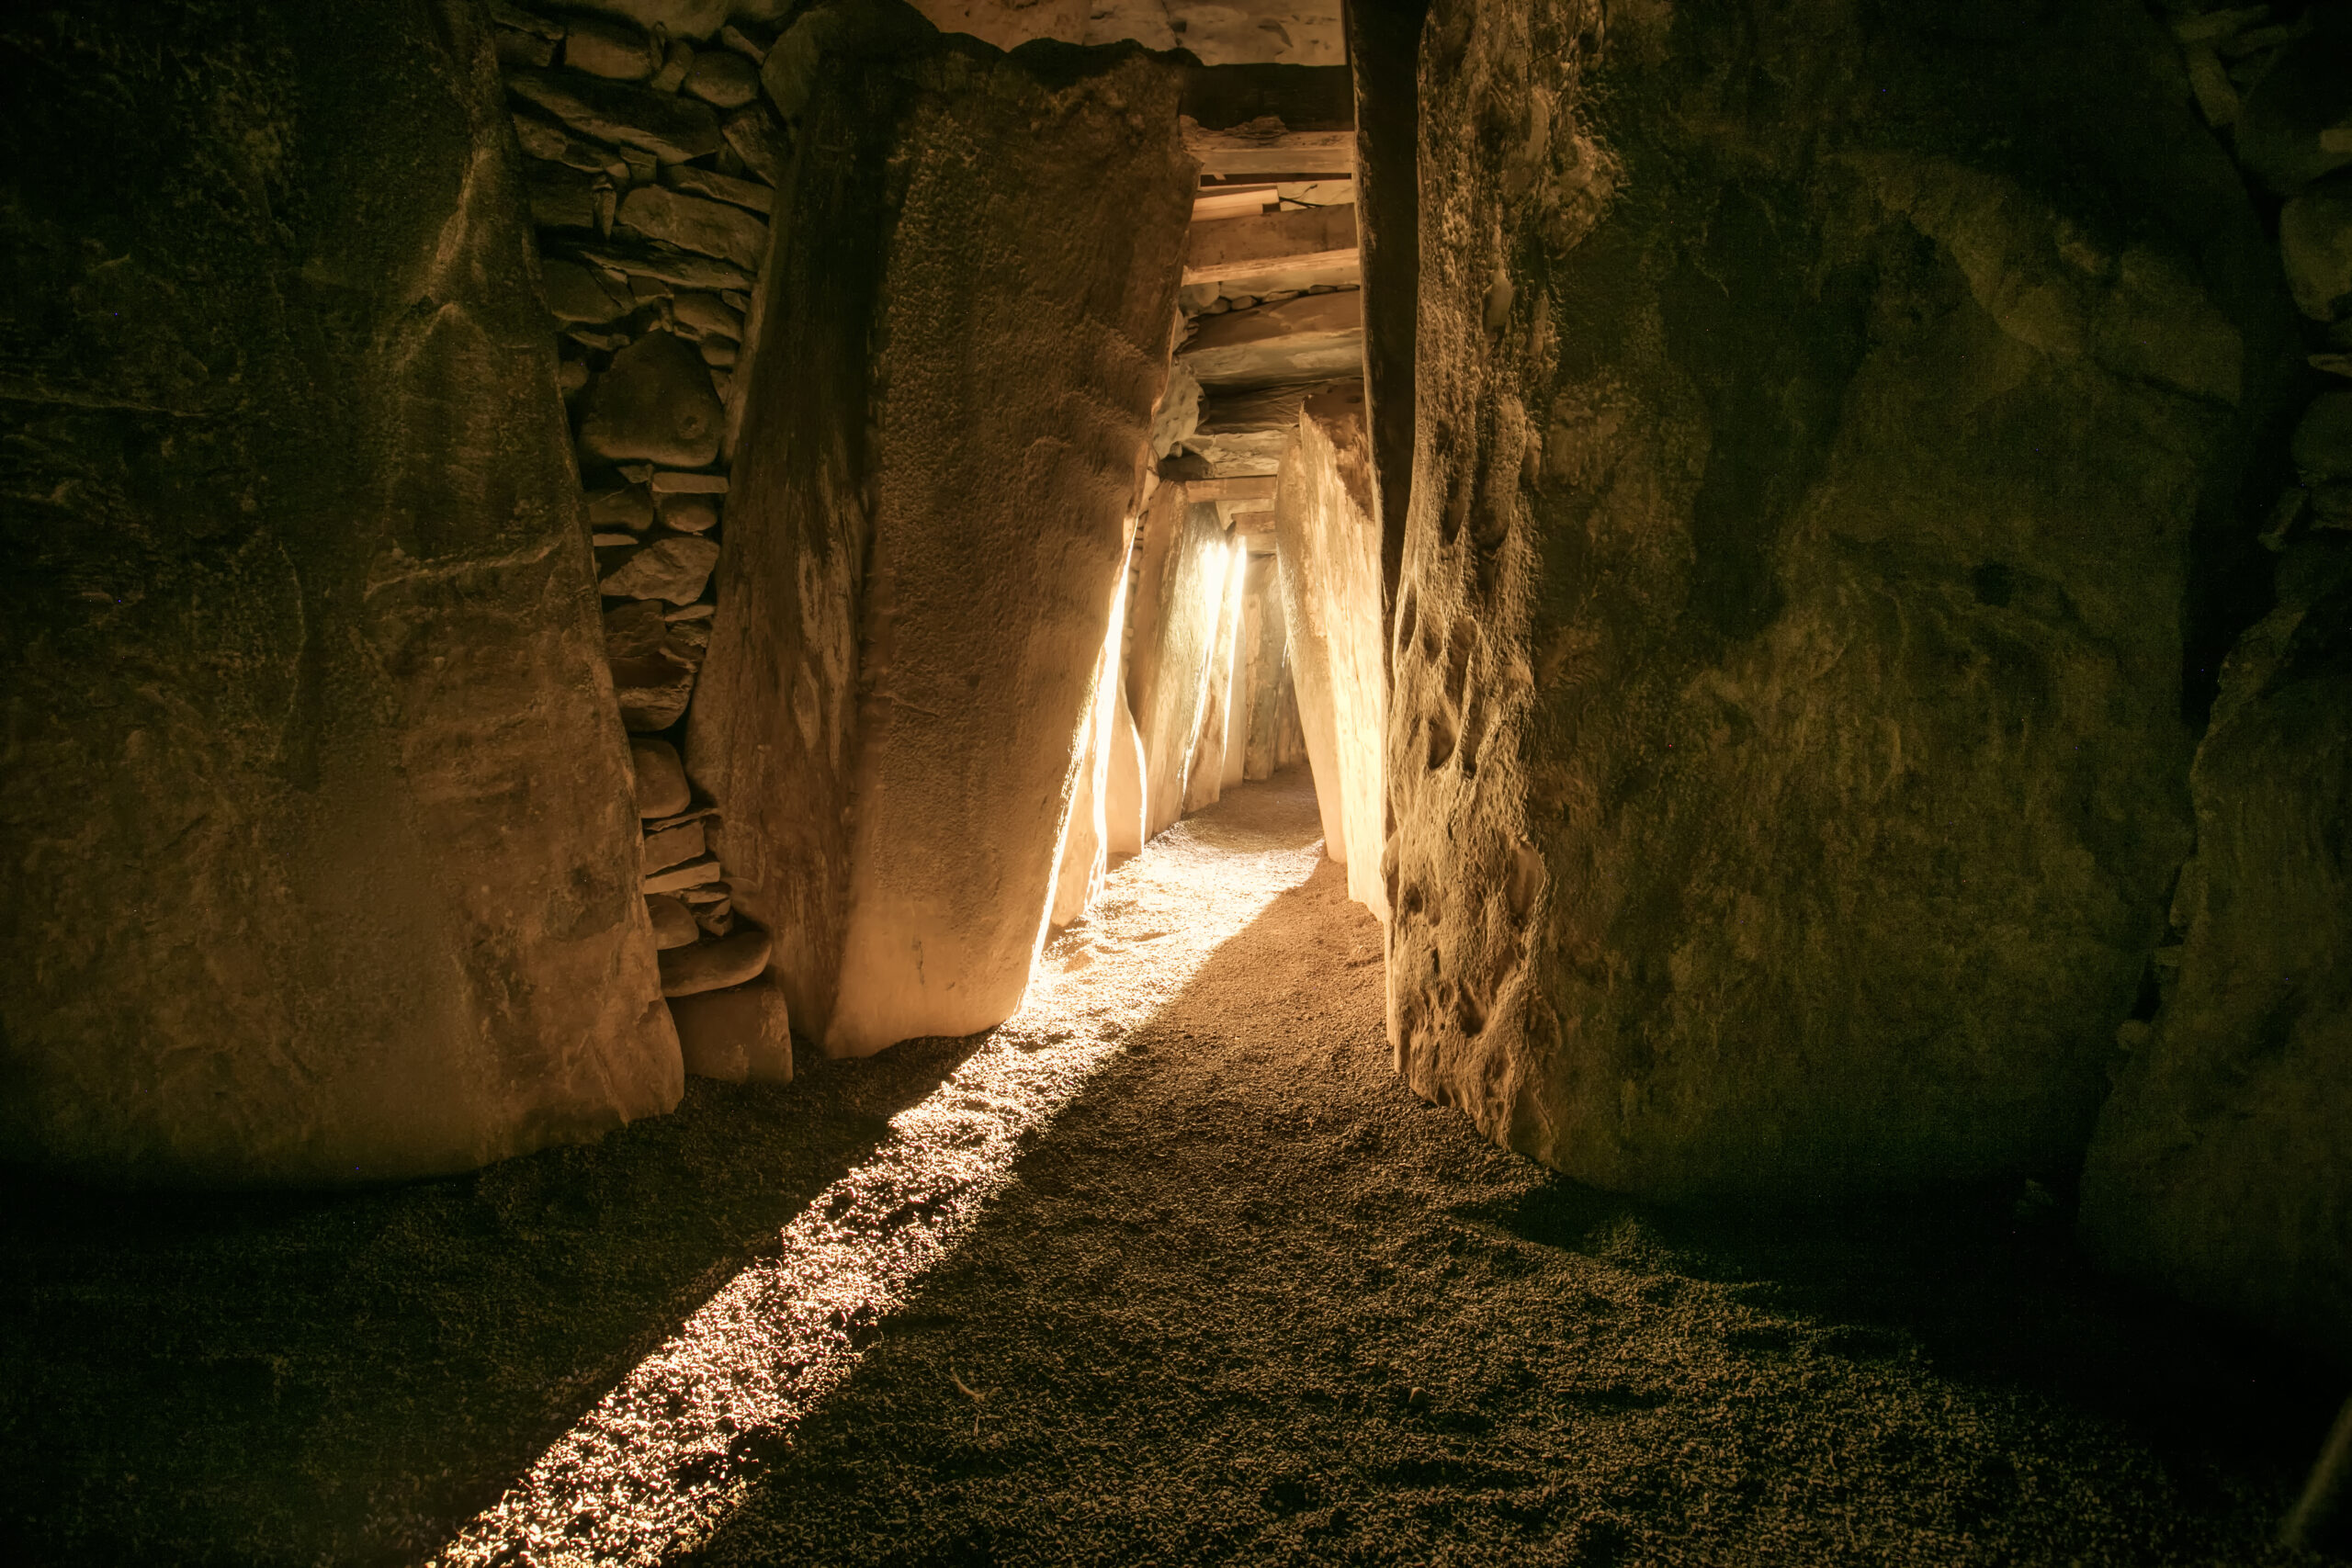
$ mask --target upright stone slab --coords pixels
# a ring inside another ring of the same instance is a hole
[[[1278,705],[1286,658],[1286,634],[1281,604],[1281,583],[1276,555],[1252,556],[1245,580],[1243,651],[1246,656],[1248,712],[1243,773],[1245,780],[1263,780],[1274,772]]]
[[[9,22],[0,55],[44,62],[37,87],[12,81],[6,113],[19,129],[37,117],[40,153],[6,166],[12,311],[0,327],[11,500],[0,515],[0,666],[8,730],[0,773],[0,930],[13,962],[0,998],[0,1154],[116,1181],[341,1183],[453,1171],[671,1109],[683,1085],[635,863],[637,824],[516,155],[488,28],[470,8],[394,0],[368,6],[143,6],[134,38],[55,31],[46,17]]]
[[[1236,541],[1229,543],[1215,630],[1206,651],[1206,673],[1202,713],[1186,776],[1184,809],[1188,812],[1204,808],[1220,799],[1224,784],[1226,751],[1233,683],[1234,656],[1238,638],[1241,574],[1247,556]]]
[[[1146,773],[1139,734],[1129,708],[1125,687],[1125,667],[1123,660],[1114,671],[1112,697],[1113,710],[1106,769],[1104,803],[1106,855],[1125,857],[1139,852],[1145,843],[1144,815]]]
[[[1211,650],[1220,613],[1229,540],[1219,525],[1215,505],[1187,503],[1180,486],[1163,484],[1153,495],[1143,513],[1136,545],[1139,558],[1127,694],[1143,752],[1143,835],[1148,841],[1182,815],[1190,763],[1204,711]]]
[[[1288,641],[1310,765],[1314,772],[1329,858],[1347,866],[1350,896],[1385,919],[1389,910],[1380,872],[1384,829],[1385,662],[1382,643],[1380,543],[1373,500],[1361,391],[1311,398],[1303,411],[1278,488],[1275,524]]]
[[[1125,629],[1125,582],[1114,592],[1110,620],[1097,660],[1085,726],[1085,738],[1059,859],[1050,924],[1065,927],[1084,913],[1100,892],[1107,867],[1112,763],[1121,735],[1118,726],[1118,672]]]
[[[1493,1136],[1589,1182],[1645,1193],[1795,1194],[2070,1167],[2088,1135],[2115,1028],[2130,1012],[2188,834],[2181,637],[2193,531],[2228,525],[2240,446],[2281,345],[2278,269],[2225,153],[2191,114],[2169,39],[2126,0],[2005,9],[1958,28],[1929,10],[1746,3],[1625,10],[1577,0],[1446,0],[1422,32],[1418,437],[1392,646],[1390,1030],[1400,1069],[1420,1093],[1462,1106]]]
[[[887,165],[897,134],[903,87],[886,66],[856,62],[812,71],[795,156],[775,197],[775,244],[747,329],[754,340],[739,402],[710,642],[687,723],[686,767],[721,808],[710,842],[727,868],[737,906],[773,937],[770,972],[802,1034],[821,1041],[832,1011],[845,931],[860,609],[871,536],[868,346],[878,324],[877,294],[885,260]]]
[[[2279,608],[2246,636],[2223,672],[2223,691],[2192,769],[2199,853],[2183,871],[2171,918],[2183,938],[2158,973],[2168,979],[2153,1025],[2126,1025],[2113,1093],[2101,1112],[2082,1185],[2081,1231],[2092,1253],[2113,1269],[2169,1286],[2200,1304],[2238,1314],[2340,1362],[2352,1359],[2344,1334],[2352,1318],[2352,675],[2343,656],[2352,631],[2352,540],[2320,534],[2303,542],[2282,563]]]
[[[1044,931],[1081,728],[1149,451],[1150,413],[1164,381],[1194,170],[1178,138],[1176,68],[1133,52],[1055,62],[1050,82],[1021,60],[958,43],[911,63],[891,176],[899,200],[878,307],[882,331],[872,467],[874,536],[865,602],[847,916],[838,990],[823,1038],[829,1053],[862,1055],[912,1035],[964,1035],[999,1022],[1018,1006]]]

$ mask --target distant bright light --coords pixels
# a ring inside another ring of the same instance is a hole
[[[735,1448],[745,1437],[786,1434],[856,1366],[852,1331],[888,1314],[952,1248],[1007,1179],[1022,1134],[1050,1121],[1116,1051],[1125,1033],[1172,1001],[1216,949],[1315,871],[1322,845],[1280,844],[1220,833],[1213,820],[1187,819],[1113,874],[1091,919],[1050,944],[1023,1008],[930,1097],[892,1119],[889,1137],[781,1232],[779,1255],[747,1267],[542,1456],[499,1503],[474,1519],[434,1561],[452,1568],[497,1563],[567,1568],[623,1564],[648,1568],[706,1540],[743,1501],[752,1482]]]

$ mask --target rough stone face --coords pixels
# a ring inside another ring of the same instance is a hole
[[[718,118],[707,105],[645,87],[560,72],[517,71],[507,73],[507,90],[589,138],[642,151],[662,163],[682,163],[717,151],[722,140]]]
[[[2017,14],[1990,38],[1961,41],[1905,12],[1743,5],[1628,14],[1553,0],[1437,5],[1424,37],[1417,453],[1392,640],[1390,1028],[1400,1068],[1419,1092],[1460,1105],[1495,1136],[1591,1183],[1646,1193],[1789,1193],[2068,1168],[2086,1138],[2114,1027],[2129,1013],[2188,835],[2181,638],[2192,527],[2229,514],[2242,440],[2284,344],[2278,275],[2233,168],[2179,99],[2174,46],[2138,6],[2115,1]]]
[[[684,771],[675,749],[667,741],[633,736],[629,743],[638,814],[645,819],[662,818],[686,810],[691,803],[691,793]]]
[[[2245,637],[2224,668],[2222,693],[2192,768],[2199,852],[2183,871],[2172,912],[2179,964],[2152,1025],[2114,1069],[2115,1089],[2101,1112],[2084,1178],[2080,1229],[2092,1252],[2112,1269],[2165,1284],[2203,1305],[2236,1313],[2341,1362],[2352,1303],[2352,542],[2321,537],[2299,546],[2281,566],[2280,606]]]
[[[899,135],[904,203],[890,245],[881,305],[886,332],[874,466],[876,503],[865,625],[851,878],[839,991],[823,1035],[828,1052],[863,1055],[912,1035],[968,1033],[999,1022],[1019,1005],[1046,922],[1080,734],[1149,452],[1150,413],[1164,383],[1193,168],[1177,136],[1175,67],[1132,54],[1048,86],[1018,61],[942,48],[910,69],[912,93]]]
[[[759,94],[758,68],[751,61],[729,49],[699,53],[686,75],[680,90],[722,109],[735,109],[753,101]]]
[[[0,1003],[0,1154],[112,1181],[332,1184],[453,1171],[671,1109],[682,1082],[636,876],[626,757],[606,683],[589,557],[492,37],[470,9],[394,2],[363,7],[160,6],[68,32],[42,16],[0,22],[0,77],[14,135],[0,206],[13,309],[0,327],[9,502],[0,511],[0,671],[9,716],[0,771],[0,924],[15,963]]]
[[[665,950],[690,945],[699,941],[702,933],[692,913],[675,897],[668,895],[649,895],[644,898],[657,949]],[[686,1070],[694,1070],[690,1064]]]
[[[1148,841],[1182,815],[1189,766],[1204,716],[1210,658],[1222,604],[1230,546],[1211,504],[1187,504],[1180,486],[1164,485],[1154,493],[1142,516],[1136,546],[1139,561],[1126,694],[1143,750],[1143,836]]]
[[[705,366],[692,346],[668,333],[653,332],[618,351],[607,371],[587,391],[581,424],[580,444],[587,457],[616,462],[639,460],[686,468],[706,467],[717,458],[724,413]]]
[[[1277,709],[1286,658],[1286,630],[1283,613],[1278,559],[1272,556],[1252,556],[1245,580],[1243,637],[1240,655],[1246,673],[1243,691],[1249,704],[1243,770],[1244,780],[1264,780],[1275,771]]]
[[[767,231],[764,222],[739,207],[690,196],[659,186],[639,186],[629,191],[619,204],[618,221],[650,238],[728,261],[748,271],[756,271],[765,252]]]
[[[606,323],[629,314],[635,303],[616,294],[597,274],[577,264],[550,258],[541,263],[542,280],[549,312],[559,322]]]
[[[660,538],[646,547],[628,553],[627,558],[601,581],[602,592],[611,596],[662,600],[674,604],[686,604],[699,597],[721,550],[717,542],[696,535]]]
[[[574,18],[565,29],[564,65],[602,77],[628,82],[642,82],[662,67],[664,51],[650,34],[641,28],[593,17]]]
[[[664,165],[661,175],[666,184],[687,194],[727,202],[763,216],[771,212],[774,193],[768,186],[687,164]]]
[[[1147,840],[1144,830],[1145,769],[1140,738],[1128,704],[1124,662],[1117,671],[1113,696],[1113,715],[1104,786],[1104,829],[1106,856],[1125,856],[1139,852]]]
[[[1384,765],[1385,681],[1381,637],[1381,569],[1361,392],[1330,394],[1310,400],[1301,414],[1292,452],[1284,464],[1274,513],[1288,649],[1303,729],[1325,826],[1327,855],[1348,867],[1349,895],[1385,919],[1389,910],[1380,871],[1385,835]]]
[[[672,998],[669,1005],[676,1024],[687,1073],[730,1082],[788,1083],[794,1076],[788,1006],[779,987],[763,978],[741,986]]]
[[[705,39],[718,31],[731,15],[765,9],[762,0],[576,0],[582,8],[626,19],[648,30],[659,27],[673,39]]]
[[[2314,186],[2288,201],[2281,211],[2279,228],[2281,254],[2289,284],[2301,310],[2314,321],[2328,321],[2352,310],[2352,177],[2339,176]]]
[[[709,652],[687,728],[694,775],[727,811],[713,837],[743,910],[775,933],[771,975],[805,1034],[821,1039],[838,980],[848,882],[848,817],[860,608],[871,525],[866,506],[868,355],[888,220],[881,205],[898,114],[891,77],[878,70],[825,70],[802,120],[807,152],[777,196],[778,242],[760,281],[763,294],[744,328],[758,344],[742,391]]]
[[[697,944],[662,952],[658,956],[663,996],[676,998],[743,984],[758,977],[767,966],[771,944],[766,931],[747,927],[730,935]]]

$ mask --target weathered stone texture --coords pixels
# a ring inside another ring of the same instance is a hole
[[[1390,1027],[1401,1070],[1420,1092],[1461,1105],[1497,1137],[1589,1181],[1646,1193],[1788,1192],[2067,1167],[2086,1137],[2114,1026],[2130,1011],[2173,871],[2188,850],[2180,637],[2192,526],[2227,513],[2246,414],[2282,344],[2278,275],[2233,170],[2181,99],[2167,41],[2137,6],[2111,2],[2008,14],[1971,39],[1836,0],[1785,10],[1733,2],[1636,12],[1461,1],[1434,6],[1423,37],[1419,434],[1392,643]]]
[[[2192,768],[2199,852],[2183,871],[2171,918],[2183,938],[2158,974],[2172,974],[2152,1026],[2127,1025],[2113,1093],[2102,1111],[2084,1178],[2081,1228],[2093,1253],[2113,1268],[2170,1285],[2198,1303],[2239,1313],[2340,1361],[2348,1358],[2343,1332],[2352,1322],[2352,541],[2319,536],[2299,546],[2281,565],[2280,607],[2245,638],[2224,669],[2222,693]]]
[[[7,317],[0,324],[7,406],[0,536],[6,736],[0,812],[10,844],[0,902],[15,978],[0,1000],[0,1152],[119,1180],[344,1182],[453,1170],[671,1108],[683,1086],[636,872],[629,774],[605,669],[589,555],[490,32],[467,7],[397,1],[364,7],[94,5],[6,23]]]
[[[1361,392],[1328,394],[1307,400],[1284,462],[1274,516],[1288,648],[1306,747],[1325,824],[1327,855],[1348,867],[1349,894],[1385,919],[1389,912],[1380,865],[1385,839],[1384,774],[1385,669],[1380,632],[1382,596],[1380,549]]]
[[[1001,1021],[1019,1004],[1045,925],[1082,723],[1149,451],[1150,412],[1164,382],[1193,167],[1176,135],[1176,70],[1132,53],[1060,85],[1046,85],[1014,59],[943,47],[910,70],[914,91],[899,131],[901,204],[885,272],[873,554],[865,603],[851,880],[840,987],[824,1038],[828,1051],[863,1055],[912,1035],[967,1033]]]
[[[1216,620],[1205,651],[1205,671],[1202,712],[1185,776],[1183,809],[1187,812],[1202,809],[1221,798],[1233,684],[1234,658],[1239,634],[1241,574],[1246,565],[1246,555],[1237,543],[1229,540],[1217,603]]]
[[[748,911],[778,932],[776,970],[798,1025],[835,1053],[865,1054],[916,1033],[965,1033],[997,1022],[1016,1006],[1046,918],[1078,745],[1168,350],[1191,170],[1176,137],[1174,70],[1129,55],[1047,86],[1022,62],[934,39],[894,62],[845,56],[793,79],[805,105],[799,163],[779,195],[779,232],[729,506],[712,653],[690,723],[689,764],[728,813],[718,842]],[[882,355],[867,377],[868,327]],[[769,67],[801,47],[787,34]]]
[[[820,1040],[831,1013],[845,914],[858,617],[870,539],[867,351],[883,256],[885,172],[899,108],[888,73],[864,67],[820,72],[802,121],[801,152],[775,194],[777,233],[748,332],[757,345],[742,392],[710,645],[687,728],[686,757],[694,775],[726,811],[713,836],[741,909],[774,933],[771,972],[803,1034]]]
[[[1186,502],[1180,486],[1166,485],[1155,491],[1142,514],[1136,547],[1139,558],[1126,691],[1143,756],[1143,837],[1148,840],[1178,819],[1184,807],[1188,770],[1205,710],[1210,653],[1221,611],[1230,546],[1212,504]]]

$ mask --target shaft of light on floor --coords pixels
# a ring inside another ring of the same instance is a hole
[[[1023,1135],[1046,1124],[1118,1051],[1123,1038],[1175,998],[1216,950],[1313,873],[1323,847],[1234,842],[1210,821],[1183,821],[1112,874],[1092,914],[1048,944],[1023,1008],[929,1097],[893,1118],[887,1139],[782,1231],[777,1253],[745,1268],[546,1452],[498,1503],[475,1518],[434,1561],[449,1568],[500,1563],[546,1568],[657,1562],[707,1538],[748,1494],[753,1477],[746,1449],[784,1438],[857,1364],[859,1332],[884,1317],[952,1248],[1009,1176]]]

